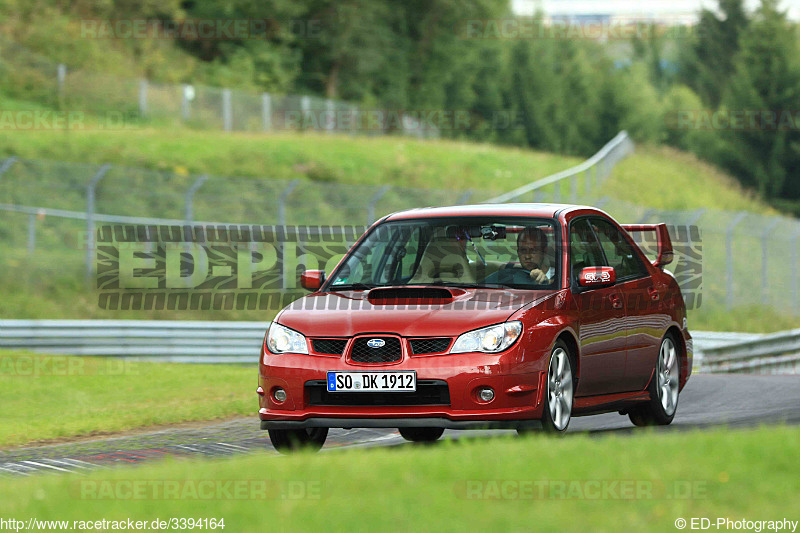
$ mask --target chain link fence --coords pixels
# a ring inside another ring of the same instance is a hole
[[[56,63],[19,45],[0,39],[0,90],[7,95],[65,111],[97,114],[104,125],[123,127],[131,122],[145,120],[164,125],[184,124],[194,128],[254,132],[312,131],[343,134],[374,135],[400,134],[420,138],[439,138],[440,130],[436,123],[423,121],[414,111],[381,109],[365,110],[352,103],[306,95],[260,93],[194,84],[160,83],[143,79],[111,75],[85,70],[70,69],[67,65]]]
[[[481,190],[466,191],[421,189],[232,177],[182,175],[135,168],[9,158],[0,164],[0,244],[16,261],[52,264],[53,268],[94,267],[90,228],[97,222],[184,224],[198,223],[319,225],[367,224],[386,213],[416,207],[473,203],[497,197],[499,191]],[[586,186],[574,189],[579,202],[598,206],[623,223],[669,223],[678,256],[670,268],[680,281],[690,307],[711,306],[722,310],[743,306],[763,306],[800,316],[798,293],[798,247],[800,243],[800,222],[794,219],[753,213],[701,210],[687,211],[657,210],[599,196],[603,188]],[[570,198],[550,183],[546,189],[533,189],[514,197],[515,201],[563,201]],[[579,169],[578,176],[608,176],[611,166],[596,171],[594,166]],[[566,170],[561,181],[569,183],[576,174]],[[617,151],[608,156],[620,159]]]

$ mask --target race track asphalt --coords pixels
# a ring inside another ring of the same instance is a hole
[[[254,453],[277,456],[269,442],[267,432],[260,430],[257,416],[183,428],[179,427],[130,435],[69,443],[17,448],[0,451],[0,476],[28,476],[46,472],[87,472],[95,469],[138,464],[170,456],[189,458],[229,456]],[[672,424],[657,429],[664,432],[717,427],[742,428],[763,425],[800,423],[800,376],[765,376],[730,374],[704,375],[693,375],[681,394],[677,414]],[[391,429],[365,429],[337,430],[330,431],[323,453],[343,448],[408,445],[396,431]],[[572,419],[569,434],[585,433],[599,435],[610,433],[625,434],[638,431],[625,416],[613,413]],[[509,431],[446,431],[444,438],[480,437],[487,438]]]

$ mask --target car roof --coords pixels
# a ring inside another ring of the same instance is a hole
[[[516,216],[554,218],[559,211],[590,210],[602,213],[594,207],[568,204],[540,203],[505,203],[503,204],[482,204],[418,208],[397,212],[386,217],[385,221],[390,221],[425,218],[473,216]]]

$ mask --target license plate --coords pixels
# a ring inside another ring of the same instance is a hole
[[[416,392],[416,372],[411,371],[407,372],[327,372],[327,392]]]

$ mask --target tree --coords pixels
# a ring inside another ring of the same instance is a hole
[[[747,30],[748,18],[744,8],[744,0],[719,0],[719,9],[721,16],[711,10],[705,9],[701,12],[699,23],[695,26],[695,33],[688,46],[682,48],[680,74],[681,81],[695,91],[707,106],[715,108],[720,104],[725,88],[734,72],[734,59],[739,49],[740,37]]]
[[[742,177],[747,185],[756,186],[763,197],[774,198],[792,190],[797,195],[796,184],[786,184],[787,175],[796,173],[800,166],[800,133],[793,121],[800,92],[800,69],[797,36],[785,13],[778,10],[777,0],[762,0],[762,4],[742,38],[741,49],[734,63],[735,74],[723,102],[729,111],[755,114],[755,122],[751,125],[747,119],[741,131],[726,131],[722,134],[728,148],[722,159],[734,173]]]

